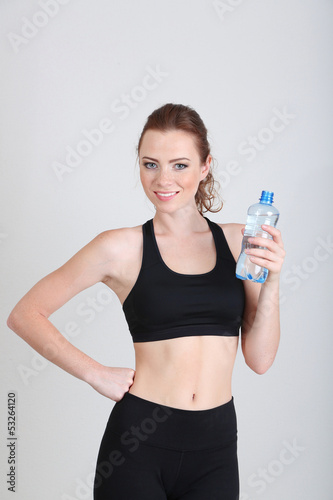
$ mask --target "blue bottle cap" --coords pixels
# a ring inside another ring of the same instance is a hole
[[[261,194],[260,200],[260,203],[272,204],[273,202],[273,200],[274,192],[266,191],[263,190]]]

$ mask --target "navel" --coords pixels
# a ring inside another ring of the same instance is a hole
[[[192,400],[194,400],[195,396],[195,394],[192,395]]]

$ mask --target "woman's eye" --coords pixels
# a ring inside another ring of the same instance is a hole
[[[156,169],[157,167],[157,165],[155,163],[151,162],[147,162],[143,165],[148,169]],[[187,166],[186,164],[175,164],[175,169],[178,170],[183,170],[188,167]]]

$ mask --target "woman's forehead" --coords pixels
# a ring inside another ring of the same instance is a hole
[[[147,130],[143,137],[140,150],[140,156],[144,156],[149,153],[151,156],[152,151],[159,152],[161,155],[162,152],[176,154],[176,157],[181,156],[186,156],[185,152],[192,155],[196,153],[196,147],[194,137],[189,133],[182,130],[170,130],[166,131],[152,130]]]

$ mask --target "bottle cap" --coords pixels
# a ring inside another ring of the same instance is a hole
[[[263,190],[261,194],[260,200],[260,203],[264,203],[271,204],[273,203],[273,200],[274,192],[266,191]]]

